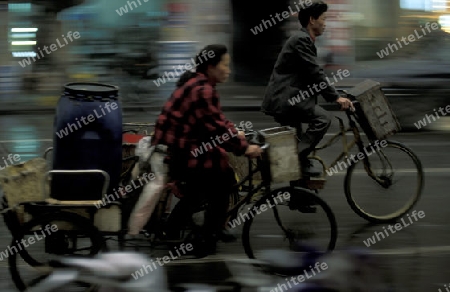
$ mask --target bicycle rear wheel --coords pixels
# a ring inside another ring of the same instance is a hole
[[[57,213],[52,213],[33,219],[25,224],[22,229],[19,236],[13,239],[9,248],[10,254],[8,261],[11,278],[19,291],[24,291],[29,287],[34,285],[40,282],[50,274],[51,270],[49,263],[53,256],[74,255],[92,255],[98,253],[104,245],[103,240],[97,228],[87,219],[76,214],[65,212],[59,212]],[[69,289],[65,289],[66,292],[73,291],[85,291],[86,287],[81,287],[75,285]]]
[[[305,189],[290,187],[273,190],[270,194],[264,196],[259,200],[255,204],[246,214],[239,214],[238,218],[245,221],[243,232],[243,243],[245,251],[249,258],[258,259],[262,252],[273,249],[287,249],[293,251],[302,251],[302,247],[307,248],[311,247],[319,251],[325,252],[334,250],[337,238],[337,225],[335,217],[331,209],[327,203],[310,191]]]
[[[347,200],[353,211],[363,218],[374,223],[383,223],[397,220],[411,210],[420,198],[422,192],[424,176],[421,162],[411,149],[400,143],[386,140],[387,143],[385,147],[366,147],[366,154],[362,160],[359,160],[348,168],[344,187]]]

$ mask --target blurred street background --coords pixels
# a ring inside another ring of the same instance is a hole
[[[261,101],[274,64],[283,44],[299,27],[296,14],[265,28],[264,23],[277,13],[296,9],[299,1],[286,0],[82,0],[0,0],[0,153],[0,157],[19,153],[22,162],[42,155],[46,148],[52,146],[54,109],[65,84],[71,82],[100,82],[119,86],[125,122],[154,122],[160,108],[169,97],[177,78],[161,83],[161,77],[178,65],[184,65],[205,45],[215,43],[227,44],[232,60],[232,74],[228,83],[217,85],[225,115],[234,122],[249,121],[258,129],[277,126],[271,118],[259,112]],[[450,105],[450,0],[328,0],[329,8],[326,32],[316,42],[320,63],[329,75],[345,69],[349,70],[351,76],[336,83],[338,89],[345,90],[368,78],[379,81],[404,130],[393,138],[412,148],[422,161],[425,172],[425,188],[416,210],[425,210],[426,218],[413,226],[373,247],[398,291],[436,292],[450,284],[450,200],[446,182],[450,177],[450,119],[444,115],[418,130],[415,124],[439,108]],[[363,247],[362,240],[381,230],[381,226],[366,226],[365,221],[353,213],[345,201],[343,189],[343,174],[331,177],[321,195],[335,212],[339,228],[338,248],[353,246]],[[172,283],[189,282],[219,283],[229,275],[222,264],[223,258],[245,257],[240,239],[237,244],[223,245],[219,254],[202,260],[168,264],[169,279]],[[15,289],[9,278],[6,261],[0,261],[1,288]],[[0,250],[4,250],[12,239],[4,225],[0,223]],[[418,34],[423,37],[400,47],[399,41],[404,37]],[[332,148],[323,157],[329,162],[339,148]],[[427,23],[438,23],[438,30],[426,30]],[[339,131],[335,120],[328,136]],[[46,53],[44,48],[53,44],[57,47]],[[255,27],[260,27],[261,31],[255,34]],[[381,50],[389,53],[380,56]],[[323,99],[319,102],[328,108]]]
[[[72,0],[62,1],[40,0],[0,1],[0,111],[7,112],[22,110],[53,110],[64,84],[70,82],[101,82],[119,85],[124,109],[158,107],[169,97],[177,78],[155,83],[161,77],[173,72],[174,66],[183,65],[207,44],[220,43],[227,45],[232,57],[232,74],[229,82],[219,86],[224,105],[243,106],[257,111],[278,53],[286,39],[299,28],[296,12],[300,2],[292,1],[176,0],[127,1],[121,0]],[[413,123],[437,107],[448,105],[450,69],[450,8],[447,0],[328,0],[329,7],[326,33],[316,40],[320,62],[328,73],[334,74],[340,69],[349,69],[350,75],[334,85],[343,89],[369,77],[381,83],[404,129],[414,127]],[[277,20],[274,14],[289,11],[289,18]],[[425,29],[427,23],[438,23],[439,29]],[[415,35],[415,42],[407,41],[410,35]],[[76,38],[67,36],[76,32],[80,35]],[[389,55],[380,55],[381,50],[387,50]],[[54,44],[55,50],[43,49]],[[401,42],[403,36],[408,44]]]

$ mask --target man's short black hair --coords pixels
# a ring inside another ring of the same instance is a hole
[[[316,0],[310,5],[299,11],[298,15],[298,19],[301,25],[306,28],[309,23],[311,15],[314,19],[318,19],[322,14],[328,10],[328,6],[325,2],[320,0]]]

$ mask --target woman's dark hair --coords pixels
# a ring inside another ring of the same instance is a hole
[[[316,0],[312,2],[312,4],[299,11],[298,15],[298,19],[301,25],[306,28],[308,25],[311,17],[315,18],[313,19],[318,19],[322,14],[328,10],[328,6],[324,1]]]
[[[176,86],[179,87],[185,84],[187,81],[196,76],[196,73],[201,73],[206,74],[209,65],[216,66],[221,60],[223,55],[225,55],[228,51],[227,46],[220,44],[212,44],[205,47],[193,58],[195,62],[194,66],[197,65],[195,68],[195,72],[187,71],[182,74],[177,82]]]

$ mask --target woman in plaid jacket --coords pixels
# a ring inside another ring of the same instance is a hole
[[[167,146],[170,174],[171,179],[184,182],[182,191],[183,197],[175,207],[166,225],[166,234],[168,238],[178,237],[180,225],[189,221],[194,211],[205,199],[208,203],[208,208],[205,215],[204,233],[207,237],[193,249],[210,253],[215,250],[215,244],[218,239],[225,241],[233,239],[223,228],[228,205],[231,186],[235,183],[233,170],[229,166],[227,152],[232,152],[236,155],[246,155],[250,157],[258,157],[262,151],[260,147],[255,145],[249,145],[244,136],[236,130],[233,123],[226,119],[221,109],[220,100],[215,84],[224,82],[228,79],[230,72],[230,57],[224,45],[208,45],[198,54],[191,64],[185,64],[187,71],[183,73],[177,83],[177,87],[165,104],[161,113],[157,119],[152,146],[163,145]],[[195,71],[189,71],[190,67],[194,67]]]

